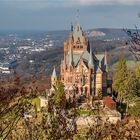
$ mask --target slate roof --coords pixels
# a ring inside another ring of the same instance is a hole
[[[96,54],[96,55],[93,53],[92,52],[93,57],[94,69],[95,71],[99,71],[100,70],[105,71],[104,56],[104,54]],[[79,54],[75,53],[73,53],[73,63],[76,68],[77,66],[80,61],[81,58],[87,67],[88,69],[88,65],[90,53],[86,50],[84,51],[83,52]],[[69,64],[69,60],[70,56],[68,55],[70,55],[69,53],[66,57],[66,63]]]

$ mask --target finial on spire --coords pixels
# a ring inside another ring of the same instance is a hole
[[[76,16],[78,22],[79,19],[79,9],[77,9],[77,15]]]

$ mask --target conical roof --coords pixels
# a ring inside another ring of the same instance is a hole
[[[89,68],[93,68],[94,67],[93,58],[92,48],[90,46],[90,50],[89,59],[88,66]]]
[[[106,72],[108,72],[108,68],[107,59],[107,51],[105,50],[104,62],[105,64]]]
[[[57,77],[55,67],[54,67],[52,75],[53,78],[56,78]]]

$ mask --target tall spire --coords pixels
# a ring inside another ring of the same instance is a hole
[[[90,54],[90,43],[88,39],[87,46],[87,50]]]
[[[94,66],[93,59],[92,48],[90,46],[90,52],[88,65],[89,68],[93,68]]]
[[[107,51],[105,50],[104,63],[105,63],[106,71],[107,72],[108,72],[108,68],[107,57]]]
[[[54,67],[52,75],[52,78],[56,78],[57,77],[55,67]]]
[[[71,22],[71,32],[73,32],[73,24]]]
[[[77,9],[77,13],[76,17],[77,19],[75,20],[79,21],[79,9]]]
[[[72,48],[70,46],[69,58],[69,65],[73,65],[73,59]]]
[[[81,28],[79,20],[79,10],[77,10],[76,21],[76,23],[73,29],[73,33],[74,43],[77,43],[77,41],[81,43],[82,45],[83,41],[82,39],[83,33],[82,28]]]

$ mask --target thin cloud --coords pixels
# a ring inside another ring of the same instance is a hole
[[[90,4],[95,5],[107,5],[114,4],[114,0],[79,0],[80,4],[85,5],[92,5]]]
[[[0,0],[0,5],[4,4],[6,5],[20,8],[20,7],[32,9],[41,9],[55,7],[72,7],[76,6],[80,7],[79,6],[100,5],[140,5],[140,0]]]
[[[140,0],[118,0],[118,3],[125,5],[139,5],[140,4]]]
[[[79,2],[83,5],[92,5],[90,4],[95,5],[106,5],[111,4],[116,5],[114,4],[127,5],[136,5],[140,4],[140,0],[79,0]]]

